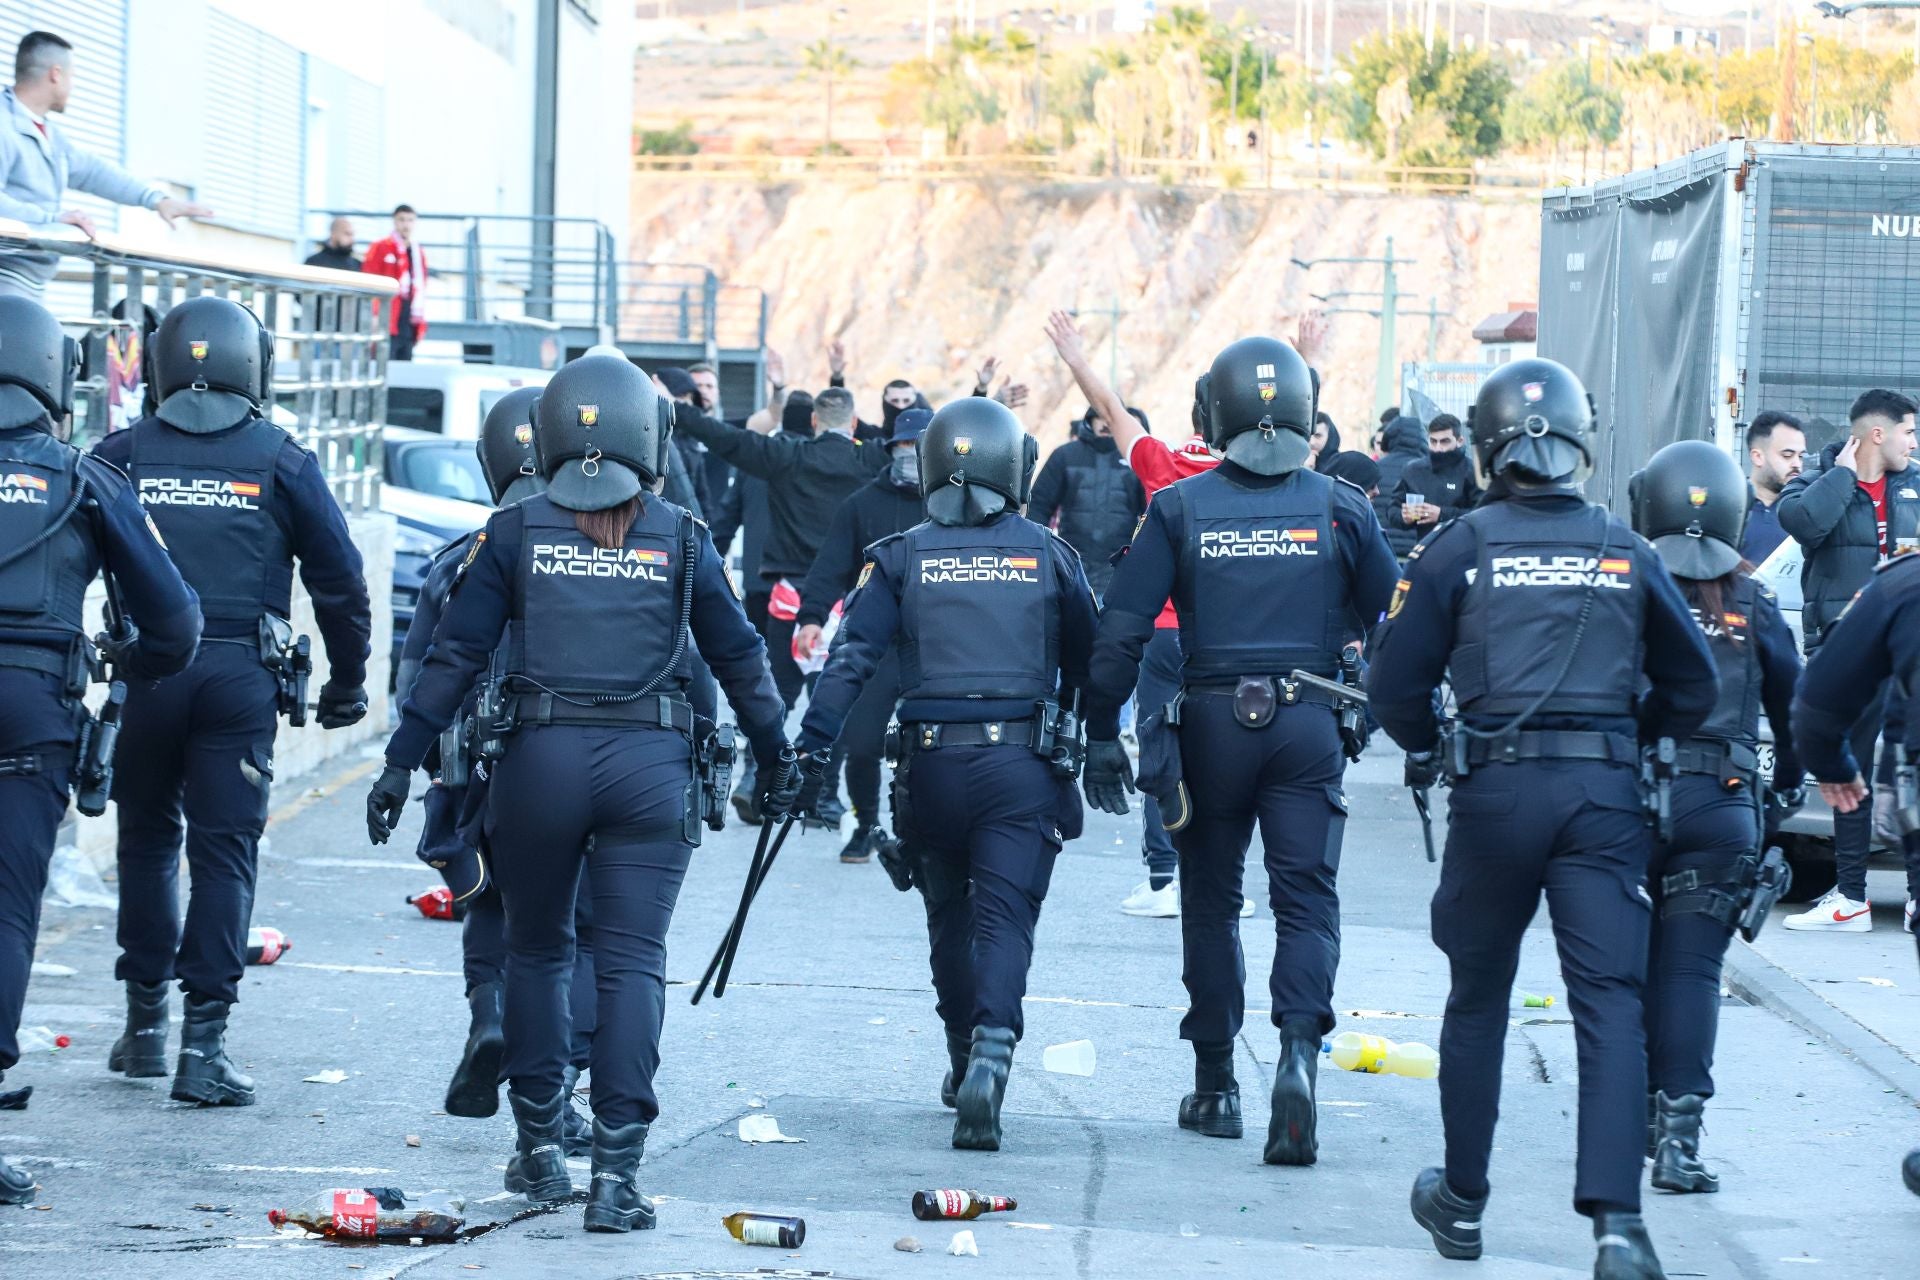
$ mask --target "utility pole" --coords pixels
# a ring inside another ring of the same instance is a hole
[[[1125,313],[1119,307],[1116,293],[1110,293],[1108,306],[1104,308],[1076,308],[1071,314],[1076,317],[1097,315],[1107,317],[1109,324],[1109,368],[1108,385],[1119,396],[1118,363],[1118,322]]]
[[[1396,269],[1412,265],[1414,260],[1394,256],[1393,239],[1390,235],[1385,241],[1384,256],[1305,259],[1291,258],[1292,264],[1306,270],[1323,265],[1382,265],[1382,288],[1378,291],[1346,291],[1312,296],[1321,301],[1352,297],[1379,298],[1378,308],[1333,306],[1325,309],[1331,314],[1353,313],[1377,316],[1381,325],[1375,377],[1375,412],[1383,412],[1397,402],[1396,323],[1400,299]],[[1437,331],[1430,326],[1437,325],[1437,305],[1430,303],[1429,351],[1437,350]]]
[[[1483,7],[1483,23],[1482,42],[1483,50],[1491,52],[1491,0],[1484,0]]]
[[[1333,33],[1335,0],[1324,0],[1324,74],[1330,79],[1333,75]]]

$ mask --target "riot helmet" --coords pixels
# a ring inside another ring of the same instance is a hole
[[[160,418],[180,430],[197,434],[224,430],[262,412],[268,402],[274,351],[273,338],[252,311],[228,299],[207,295],[184,300],[168,310],[147,346]]]
[[[0,430],[26,426],[48,418],[56,429],[71,410],[74,380],[79,366],[79,345],[63,331],[51,312],[35,300],[16,296],[0,296]]]
[[[1704,440],[1674,442],[1655,452],[1630,489],[1634,530],[1652,542],[1669,571],[1677,577],[1700,580],[1716,579],[1734,570],[1743,559],[1740,544],[1748,513],[1749,493],[1747,482],[1733,458]]]
[[[666,476],[672,421],[672,403],[659,395],[648,377],[624,357],[594,354],[575,359],[558,370],[537,399],[534,439],[541,471],[548,484],[547,496],[558,506],[573,511],[594,511],[618,506]]]
[[[988,397],[972,396],[952,402],[935,412],[918,441],[920,487],[930,519],[944,526],[978,526],[1001,512],[1015,510],[1025,503],[1038,457],[1038,445],[1008,408]]]
[[[1484,380],[1469,411],[1468,424],[1477,462],[1485,477],[1503,476],[1523,487],[1574,484],[1584,480],[1593,463],[1594,407],[1583,382],[1570,370],[1554,361],[1534,358],[1503,364]]]
[[[547,488],[540,473],[534,427],[536,408],[541,395],[540,387],[519,387],[502,396],[487,412],[475,447],[493,503],[504,507]]]
[[[1213,451],[1259,475],[1280,475],[1299,469],[1309,457],[1315,402],[1313,376],[1304,359],[1287,343],[1268,337],[1248,337],[1232,343],[1216,356],[1205,379],[1207,443]]]

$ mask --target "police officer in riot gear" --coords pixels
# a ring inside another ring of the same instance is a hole
[[[997,1151],[1001,1140],[1000,1110],[1023,1021],[1021,1008],[1039,913],[1062,842],[1079,836],[1083,814],[1072,780],[1078,764],[1078,730],[1069,722],[1093,640],[1096,606],[1077,555],[1062,539],[1018,514],[1031,481],[1038,448],[1006,406],[974,396],[939,409],[918,440],[919,475],[929,520],[872,545],[798,737],[808,781],[800,807],[817,795],[826,757],[861,692],[892,645],[899,655],[899,752],[893,816],[903,855],[925,900],[937,1010],[945,1026],[951,1069],[942,1098],[957,1109],[952,1146]]]
[[[1635,531],[1650,540],[1679,585],[1713,653],[1718,674],[1718,699],[1706,723],[1677,750],[1670,802],[1670,835],[1656,842],[1646,882],[1655,905],[1645,998],[1653,1186],[1673,1192],[1717,1192],[1719,1179],[1699,1159],[1703,1105],[1713,1094],[1711,1067],[1720,1004],[1722,960],[1745,903],[1760,889],[1762,818],[1767,807],[1779,813],[1799,806],[1804,775],[1793,748],[1788,716],[1801,665],[1791,633],[1770,591],[1752,578],[1739,550],[1749,505],[1747,481],[1732,458],[1706,441],[1683,441],[1664,447],[1634,479],[1632,503]],[[1758,777],[1759,718],[1763,708],[1774,731],[1775,761],[1770,780]]]
[[[694,768],[694,712],[687,702],[689,628],[726,691],[770,787],[766,809],[777,814],[791,804],[798,779],[782,761],[784,708],[773,686],[762,641],[744,616],[705,530],[689,513],[655,496],[670,451],[671,413],[642,373],[624,359],[590,355],[563,367],[540,395],[535,439],[548,491],[497,512],[474,547],[386,751],[387,766],[368,797],[370,836],[384,842],[406,799],[408,782],[483,670],[497,673],[482,692],[484,736],[501,744],[493,761],[483,824],[507,918],[504,1075],[519,1134],[505,1187],[540,1201],[564,1200],[572,1191],[562,1152],[576,884],[584,861],[592,873],[598,1021],[591,1052],[595,1099],[587,1230],[618,1232],[653,1226],[652,1204],[637,1192],[637,1168],[658,1104],[652,1087],[664,1008],[665,934],[699,829],[701,787]]]
[[[1331,999],[1340,938],[1336,878],[1346,811],[1343,755],[1357,758],[1362,743],[1343,739],[1333,696],[1292,680],[1295,669],[1330,678],[1341,669],[1343,647],[1380,617],[1398,569],[1365,493],[1307,468],[1316,394],[1312,372],[1295,349],[1276,339],[1250,336],[1219,352],[1200,390],[1207,441],[1222,463],[1158,491],[1108,591],[1092,668],[1086,792],[1095,807],[1124,814],[1132,782],[1117,736],[1119,706],[1134,687],[1142,653],[1163,603],[1171,596],[1180,620],[1182,691],[1166,708],[1142,708],[1142,766],[1179,855],[1185,981],[1192,1002],[1179,1031],[1196,1053],[1195,1088],[1178,1109],[1180,1127],[1216,1137],[1240,1138],[1243,1125],[1232,1051],[1244,1019],[1244,963],[1239,934],[1245,854],[1258,823],[1278,941],[1270,979],[1273,1021],[1282,1037],[1265,1161],[1306,1166],[1317,1160],[1315,1082],[1321,1040],[1334,1024]]]
[[[1883,561],[1861,593],[1826,633],[1822,643],[1809,659],[1792,704],[1793,737],[1802,761],[1817,781],[1821,794],[1837,813],[1856,813],[1870,796],[1861,761],[1854,753],[1850,735],[1890,676],[1910,707],[1903,739],[1896,747],[1896,818],[1907,848],[1920,836],[1920,787],[1915,786],[1915,762],[1920,762],[1920,715],[1913,714],[1914,699],[1920,692],[1920,555],[1908,553]],[[1918,1146],[1906,1156],[1901,1173],[1909,1191],[1920,1196],[1920,1150]]]
[[[254,1086],[225,1055],[223,1033],[242,978],[260,838],[267,814],[278,712],[304,723],[305,709],[288,706],[294,563],[312,600],[330,668],[319,694],[317,719],[322,728],[346,728],[365,715],[371,609],[360,556],[314,455],[269,420],[273,337],[249,311],[227,299],[202,295],[169,309],[147,347],[157,412],[101,442],[95,453],[125,470],[185,579],[197,590],[206,619],[204,642],[190,669],[154,687],[129,690],[114,790],[119,815],[120,947],[116,975],[127,983],[128,1019],[108,1066],[135,1078],[165,1076],[166,984],[177,977],[185,993],[182,1046],[170,1096],[203,1104],[250,1105]],[[176,903],[183,830],[191,880],[184,929]]]
[[[81,701],[92,678],[94,654],[82,613],[82,599],[94,575],[105,571],[123,618],[104,641],[114,680],[145,683],[185,669],[194,653],[202,622],[196,597],[171,561],[122,473],[63,442],[80,352],[45,308],[28,298],[0,297],[0,1077],[20,1060],[17,1036],[51,856],[74,784],[101,789],[100,766],[112,763],[97,741],[100,730]],[[0,1158],[0,1204],[25,1203],[34,1197],[34,1176]]]
[[[1593,1219],[1599,1277],[1650,1277],[1662,1274],[1638,1211],[1647,1061],[1641,1002],[1652,909],[1644,885],[1653,842],[1639,775],[1640,741],[1688,741],[1702,728],[1716,700],[1719,680],[1701,627],[1653,548],[1578,491],[1592,460],[1592,404],[1578,378],[1551,360],[1522,360],[1500,367],[1482,385],[1469,422],[1486,496],[1480,507],[1432,533],[1416,549],[1373,646],[1368,682],[1373,713],[1408,755],[1407,784],[1430,786],[1445,768],[1454,777],[1444,866],[1432,906],[1432,936],[1450,961],[1452,982],[1440,1047],[1447,1164],[1420,1174],[1413,1191],[1413,1214],[1447,1258],[1478,1258],[1510,995],[1522,935],[1545,890],[1575,1021],[1580,1093],[1575,1208]],[[1445,743],[1433,693],[1450,678],[1461,716]]]

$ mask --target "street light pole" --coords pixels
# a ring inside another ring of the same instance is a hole
[[[1377,312],[1369,308],[1329,308],[1330,312],[1356,311],[1377,316],[1381,322],[1380,344],[1376,363],[1375,386],[1375,410],[1382,412],[1395,404],[1397,389],[1395,357],[1396,347],[1396,320],[1399,303],[1398,268],[1414,265],[1413,260],[1394,256],[1393,240],[1390,235],[1386,239],[1384,256],[1307,259],[1291,258],[1292,264],[1306,270],[1323,265],[1346,264],[1373,264],[1383,266],[1382,288],[1379,292],[1380,306]],[[1349,291],[1327,295],[1313,295],[1318,300],[1327,301],[1337,297],[1372,296]],[[1434,349],[1438,338],[1430,331],[1428,348]]]

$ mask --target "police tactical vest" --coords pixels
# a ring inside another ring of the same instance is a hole
[[[1639,579],[1633,535],[1617,527],[1603,508],[1587,505],[1566,510],[1544,510],[1511,500],[1480,507],[1459,519],[1478,541],[1476,565],[1458,615],[1448,670],[1462,711],[1492,716],[1516,716],[1553,688],[1537,715],[1630,716],[1640,676],[1645,586]],[[1578,649],[1569,665],[1567,654],[1590,590],[1593,602]]]
[[[896,643],[901,661],[902,700],[935,698],[1039,700],[1055,694],[1058,674],[1058,612],[1054,588],[1052,533],[1019,516],[1002,516],[983,526],[951,527],[924,522],[905,533],[900,633]]]
[[[1696,737],[1757,744],[1762,698],[1763,675],[1755,626],[1759,599],[1759,586],[1749,577],[1739,577],[1725,601],[1721,618],[1703,617],[1697,607],[1694,612],[1713,653],[1718,677],[1718,694],[1713,712]]]
[[[1186,682],[1286,675],[1296,667],[1326,676],[1336,672],[1342,640],[1351,632],[1347,577],[1339,562],[1332,528],[1333,480],[1302,469],[1272,488],[1246,488],[1213,470],[1189,478],[1166,490],[1184,510],[1184,535],[1174,595]]]
[[[508,628],[504,672],[547,691],[585,694],[632,693],[654,678],[669,662],[680,627],[683,555],[679,538],[682,509],[650,496],[619,549],[600,548],[577,529],[573,514],[539,495],[520,503],[524,530]],[[658,687],[660,692],[684,691],[688,663],[684,655],[672,676]]]
[[[91,517],[84,505],[71,513],[59,531],[20,555],[19,551],[43,535],[68,508],[78,480],[80,456],[73,448],[38,430],[0,438],[0,560],[9,560],[0,569],[0,664],[68,676],[73,645],[84,639],[83,599],[96,562]]]
[[[276,462],[289,436],[266,420],[252,419],[231,430],[210,434],[185,433],[155,417],[135,422],[128,470],[140,501],[155,522],[180,573],[198,595],[206,621],[255,624],[264,612],[290,617],[293,560],[284,528],[277,515]]]

